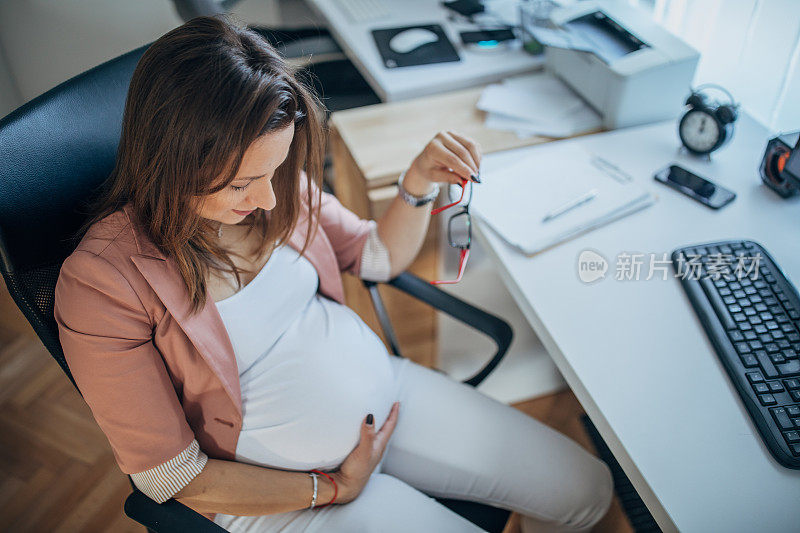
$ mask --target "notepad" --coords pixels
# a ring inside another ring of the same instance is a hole
[[[548,144],[534,149],[519,161],[507,167],[482,175],[482,184],[475,187],[471,205],[476,215],[509,244],[525,254],[532,255],[561,242],[628,215],[652,204],[656,197],[612,164],[582,148],[566,145]],[[591,190],[598,191],[593,199],[544,223],[545,216]]]

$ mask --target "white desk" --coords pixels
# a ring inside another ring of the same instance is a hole
[[[507,287],[657,521],[665,531],[702,532],[797,531],[800,526],[800,472],[777,465],[762,442],[671,268],[668,279],[629,281],[615,280],[616,255],[620,253],[668,253],[683,245],[732,238],[750,238],[764,245],[795,285],[800,284],[800,197],[784,201],[761,184],[757,170],[769,133],[748,116],[741,117],[734,140],[708,163],[678,154],[677,122],[614,131],[560,142],[586,148],[608,159],[660,196],[655,205],[530,258],[517,253],[479,222],[476,234],[496,262]],[[653,173],[673,160],[736,191],[739,198],[718,213],[652,180]],[[588,247],[600,252],[611,264],[605,279],[586,285],[578,279],[576,266],[578,254]],[[488,155],[482,165],[486,177],[521,153],[549,149],[547,144]]]
[[[543,66],[543,56],[533,56],[521,50],[518,41],[514,50],[482,52],[466,50],[461,43],[458,32],[478,29],[472,24],[451,23],[447,18],[447,10],[439,5],[439,0],[386,0],[390,15],[385,18],[369,22],[353,23],[336,0],[306,0],[327,21],[332,35],[383,102],[402,100],[494,82],[513,75],[534,70]],[[461,57],[461,61],[390,69],[384,66],[371,33],[373,29],[400,27],[408,25],[435,23],[441,25]],[[501,0],[505,5],[509,0]]]

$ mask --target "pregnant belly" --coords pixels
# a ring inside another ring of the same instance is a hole
[[[334,302],[322,299],[314,303],[297,323],[293,324],[263,359],[241,376],[244,420],[236,451],[238,461],[291,470],[330,469],[337,467],[358,443],[361,423],[368,413],[374,413],[376,426],[380,428],[397,396],[390,357],[381,341],[351,310]]]

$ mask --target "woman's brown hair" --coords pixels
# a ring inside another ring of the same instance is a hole
[[[225,16],[198,17],[160,37],[147,49],[135,68],[128,92],[115,167],[81,232],[129,202],[144,232],[164,254],[175,260],[187,287],[195,313],[206,304],[206,276],[211,268],[233,273],[240,288],[242,272],[215,241],[215,223],[201,218],[194,209],[198,197],[222,190],[234,180],[246,149],[260,136],[295,124],[295,132],[287,160],[277,168],[272,179],[277,205],[269,214],[259,208],[245,219],[251,223],[248,232],[256,231],[260,238],[254,251],[260,257],[273,243],[284,244],[297,223],[301,207],[300,174],[305,163],[307,182],[308,229],[303,254],[316,228],[319,200],[324,154],[323,106],[310,88],[296,78],[292,69],[260,34],[235,24]]]

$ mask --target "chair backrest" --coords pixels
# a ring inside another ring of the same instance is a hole
[[[147,47],[145,46],[102,64],[61,84],[19,108],[0,120],[0,268],[10,294],[48,350],[72,380],[60,346],[53,310],[55,285],[63,261],[75,248],[74,234],[87,219],[86,204],[113,169],[119,140],[126,95],[135,66]]]

